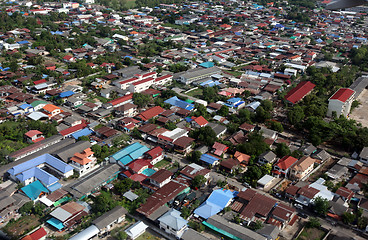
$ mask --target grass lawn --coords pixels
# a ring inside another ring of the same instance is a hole
[[[142,234],[142,235],[135,239],[138,240],[149,240],[147,239],[152,240],[160,240],[160,238],[155,236],[150,233],[146,231],[146,232]]]
[[[315,228],[305,228],[302,232],[297,239],[298,240],[318,240],[323,239],[323,237],[327,234],[323,231]]]
[[[186,93],[186,95],[188,95],[194,97],[198,97],[203,95],[203,90],[199,88],[197,89],[195,89],[191,91]]]
[[[159,168],[159,169],[164,167],[170,164],[170,162],[166,160],[162,160],[158,162],[154,165],[154,167]]]
[[[9,223],[2,229],[6,232],[16,237],[21,236],[33,229],[37,226],[40,225],[39,219],[40,218],[34,215],[27,215],[20,218],[14,222]]]

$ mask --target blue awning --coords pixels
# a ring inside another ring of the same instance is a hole
[[[63,223],[57,219],[55,218],[50,218],[52,219],[47,220],[47,224],[48,223],[59,230],[63,229],[64,227]]]

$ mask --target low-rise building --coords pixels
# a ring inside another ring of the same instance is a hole
[[[188,221],[181,217],[181,212],[178,211],[174,209],[171,209],[158,219],[159,224],[161,229],[162,229],[166,232],[173,235],[178,238],[180,238],[183,234],[186,229],[187,229],[187,225]]]
[[[328,107],[327,116],[331,117],[333,116],[333,112],[336,112],[336,116],[338,117],[341,115],[347,117],[350,112],[351,107],[353,100],[354,102],[355,91],[348,88],[342,88],[335,92],[329,99],[329,103]]]

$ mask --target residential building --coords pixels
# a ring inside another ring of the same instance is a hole
[[[159,188],[161,188],[168,183],[169,183],[173,174],[169,171],[165,169],[160,169],[160,170],[156,172],[148,178],[150,183],[151,184]]]
[[[94,220],[93,220],[92,224],[96,226],[98,228],[100,235],[110,231],[116,225],[120,223],[125,220],[125,216],[128,212],[124,207],[120,206],[116,206],[116,207],[100,216]]]
[[[278,162],[274,165],[274,169],[272,172],[273,174],[282,176],[287,177],[289,174],[290,167],[294,165],[298,160],[295,158],[290,156],[286,156],[276,161]]]
[[[74,167],[74,171],[78,173],[80,177],[91,171],[94,169],[97,163],[97,159],[94,155],[94,153],[90,148],[86,148],[88,149],[85,149],[81,152],[76,152],[72,158],[71,156],[71,166]]]
[[[333,94],[329,99],[329,103],[328,107],[327,116],[331,117],[333,116],[333,112],[336,112],[336,116],[338,117],[341,115],[347,117],[350,112],[351,107],[353,100],[354,102],[355,91],[348,88],[341,88]]]
[[[314,164],[316,160],[310,157],[306,156],[304,156],[295,163],[290,169],[290,177],[293,179],[301,180],[309,174],[314,168]]]
[[[258,163],[259,163],[263,165],[264,164],[273,164],[276,160],[276,154],[271,151],[268,151],[260,155],[258,159]]]
[[[76,224],[80,223],[83,217],[88,215],[90,213],[89,212],[85,205],[81,205],[81,204],[77,202],[71,201],[62,206],[57,208],[50,213],[51,218],[48,220],[46,222],[53,227],[59,231],[70,228]]]
[[[137,238],[143,234],[146,230],[148,227],[144,222],[140,221],[138,221],[124,231],[127,233],[129,239],[133,240]]]
[[[35,143],[41,141],[45,139],[42,132],[41,132],[37,130],[31,130],[26,133],[25,134],[26,138],[27,136],[27,141],[33,143]]]
[[[186,229],[187,229],[187,225],[188,221],[181,217],[181,213],[177,210],[173,209],[171,209],[158,219],[159,224],[161,229],[162,229],[166,232],[175,236],[179,239],[183,234]]]

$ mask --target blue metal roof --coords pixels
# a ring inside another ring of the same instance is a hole
[[[58,95],[62,98],[69,97],[75,94],[74,93],[73,91],[65,91],[67,92],[63,92]]]
[[[130,157],[135,160],[136,159],[138,159],[140,157],[146,152],[150,150],[148,147],[144,146],[142,146],[142,147],[129,154]]]
[[[231,199],[237,196],[238,192],[235,191],[233,192],[229,190],[218,189],[213,191],[207,200],[199,207],[193,212],[201,217],[206,219],[216,214],[226,207]]]
[[[19,106],[20,108],[24,110],[24,109],[29,108],[33,108],[32,105],[28,104],[21,104],[23,105]]]
[[[116,160],[118,160],[123,157],[142,147],[143,145],[142,146],[139,142],[135,142],[137,143],[134,143],[124,148],[116,153],[110,156]]]
[[[50,191],[42,185],[40,181],[37,180],[33,182],[22,188],[21,189],[26,195],[28,197],[32,200],[33,200],[37,199],[42,192],[48,193]]]
[[[73,170],[73,168],[67,164],[49,154],[45,154],[40,156],[20,164],[15,166],[8,170],[8,173],[12,175],[16,175],[21,173],[27,170],[40,165],[44,163],[46,163],[52,167],[63,173],[69,172],[69,171]]]
[[[215,64],[212,62],[204,62],[200,64],[199,65],[199,66],[207,68],[210,68],[214,66]]]
[[[34,177],[38,179],[40,181],[46,186],[52,185],[53,184],[58,181],[58,179],[52,175],[42,169],[35,167],[20,173],[22,174],[17,175],[17,177],[20,181],[24,181],[28,179],[30,179]]]
[[[72,136],[74,139],[78,139],[78,138],[83,136],[87,136],[93,133],[93,131],[87,128],[85,128],[83,129],[78,131],[72,134]]]
[[[175,96],[171,98],[170,98],[165,101],[164,102],[173,106],[179,107],[180,108],[185,109],[190,111],[194,109],[194,104],[191,104],[182,100],[181,100]]]
[[[227,100],[227,102],[232,103],[236,103],[242,100],[241,98],[231,98]]]
[[[63,186],[58,182],[55,183],[47,187],[50,192],[56,191],[56,190],[61,188]]]
[[[216,157],[211,155],[206,154],[202,154],[204,155],[201,155],[200,160],[205,162],[209,164],[214,164],[215,162],[219,160],[220,159]]]
[[[50,218],[52,219],[47,220],[47,224],[48,223],[59,230],[63,229],[64,227],[63,223],[57,219],[55,218]]]

